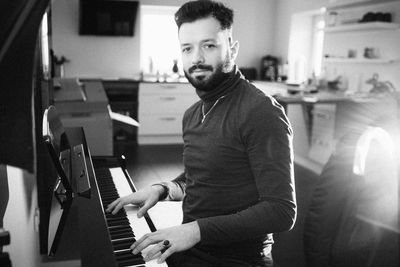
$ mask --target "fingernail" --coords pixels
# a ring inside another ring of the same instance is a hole
[[[137,254],[139,252],[135,249],[133,249],[132,252],[133,254]]]
[[[158,265],[159,264],[163,262],[163,259],[162,261],[160,257],[157,261]]]

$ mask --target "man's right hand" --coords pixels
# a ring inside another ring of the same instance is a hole
[[[107,206],[106,212],[111,212],[114,216],[124,205],[132,204],[140,206],[139,211],[138,209],[137,215],[140,219],[146,212],[158,202],[160,196],[163,192],[164,188],[159,185],[154,185],[141,190],[140,190],[131,194],[117,199]]]

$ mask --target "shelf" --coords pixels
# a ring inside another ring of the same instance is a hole
[[[397,0],[378,0],[380,1],[372,0],[329,0],[328,2],[327,9],[328,11],[333,10],[354,8],[358,8],[367,6],[371,7],[372,6],[377,6],[385,4],[390,4],[392,3],[397,4]]]
[[[392,63],[400,62],[400,60],[390,59],[392,60],[384,59],[361,59],[343,58],[327,58],[322,61],[325,63],[339,63],[358,64],[394,64]]]
[[[367,22],[365,23],[347,24],[336,26],[328,27],[323,30],[326,32],[338,32],[357,31],[364,31],[385,30],[395,30],[400,28],[400,24],[395,23],[383,22]]]

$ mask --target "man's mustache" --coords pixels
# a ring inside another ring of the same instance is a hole
[[[211,65],[207,65],[200,64],[196,65],[195,65],[189,68],[188,71],[189,73],[193,73],[196,69],[205,70],[213,71],[213,67]]]

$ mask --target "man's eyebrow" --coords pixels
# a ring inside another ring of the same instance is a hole
[[[200,43],[213,42],[217,42],[217,40],[213,38],[209,38],[207,39],[201,40]],[[181,44],[182,48],[184,46],[189,46],[193,44],[190,43],[183,43]]]
[[[210,42],[216,42],[216,40],[212,38],[210,38],[208,39],[202,40],[201,43]]]

